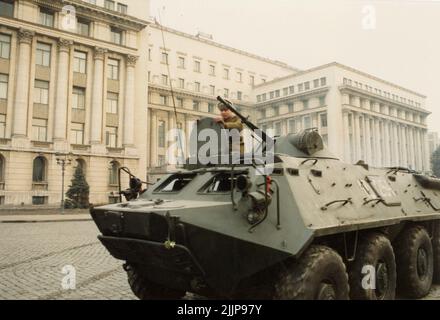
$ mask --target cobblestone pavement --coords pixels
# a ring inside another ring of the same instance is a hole
[[[123,300],[136,299],[128,285],[125,272],[122,268],[122,262],[111,257],[96,238],[99,232],[92,221],[79,222],[27,223],[0,224],[0,299],[102,299]],[[76,271],[76,290],[62,290],[62,280],[66,275],[62,273],[62,267],[72,265]],[[440,286],[435,286],[426,299],[440,299]],[[186,299],[193,299],[191,295]]]

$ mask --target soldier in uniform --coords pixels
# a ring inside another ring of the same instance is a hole
[[[244,154],[244,142],[241,133],[243,129],[243,125],[240,119],[229,110],[223,103],[219,103],[218,108],[221,114],[221,115],[214,118],[214,121],[222,125],[225,129],[232,130],[237,129],[240,134],[240,144],[239,149],[232,145],[232,137],[230,138],[229,145],[229,151],[231,152],[235,151],[240,152],[240,156]]]

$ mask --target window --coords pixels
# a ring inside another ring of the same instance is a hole
[[[49,96],[49,82],[37,80],[35,80],[34,97],[34,103],[48,105],[49,101],[48,102]]]
[[[211,64],[209,66],[209,75],[211,76],[215,76],[215,66]]]
[[[165,64],[168,64],[168,54],[164,52],[162,52],[161,57],[161,62]]]
[[[314,88],[320,87],[319,86],[319,79],[315,79],[314,82]]]
[[[298,87],[298,91],[301,92],[303,91],[303,84],[299,84]]]
[[[2,114],[0,114],[0,138],[5,138],[6,119],[6,115]],[[1,166],[0,168],[1,170]]]
[[[241,91],[237,91],[237,100],[242,100],[242,92]]]
[[[319,106],[322,107],[326,105],[326,97],[324,96],[320,96],[319,99]]]
[[[176,99],[177,101],[177,106],[179,107],[183,107],[184,103],[183,98],[178,98]]]
[[[321,82],[321,86],[326,86],[326,78],[324,77],[320,79]]]
[[[293,94],[295,90],[294,91],[294,86],[290,86],[289,89],[289,93],[292,94]]]
[[[266,101],[266,94],[262,94],[262,101]]]
[[[279,106],[273,106],[273,110],[274,116],[279,116]]]
[[[0,100],[6,100],[8,95],[8,75],[6,74],[0,74]]]
[[[112,59],[108,59],[108,79],[113,80],[119,80],[119,60]]]
[[[288,95],[288,88],[283,88],[283,94],[284,96]]]
[[[85,89],[83,88],[75,87],[73,88],[72,97],[72,108],[75,109],[80,109],[84,110],[85,108]]]
[[[127,5],[119,3],[118,3],[117,7],[117,11],[123,14],[127,14],[127,9],[128,9]]]
[[[229,97],[229,89],[226,89],[225,87],[224,92],[224,97],[227,98]]]
[[[53,27],[54,25],[54,13],[44,8],[40,8],[40,24],[45,25],[43,26]]]
[[[194,88],[195,92],[200,92],[200,83],[199,82],[195,82],[194,84]]]
[[[161,167],[165,165],[166,165],[166,159],[164,155],[158,155],[158,163],[157,163],[159,167]]]
[[[115,2],[110,0],[105,0],[104,3],[105,8],[111,10],[115,10]]]
[[[152,53],[150,47],[148,50],[148,60],[151,61],[152,61],[151,54]]]
[[[80,19],[78,19],[77,22],[77,33],[84,36],[89,36],[90,34],[90,22]]]
[[[161,105],[165,105],[166,107],[167,103],[167,96],[161,95],[160,96],[160,103]]]
[[[210,85],[210,93],[213,97],[215,94],[215,86],[214,85]]]
[[[266,109],[262,109],[261,112],[261,116],[263,119],[266,118]]]
[[[295,119],[289,119],[288,123],[289,133],[295,133],[297,132],[296,121]]]
[[[249,78],[249,84],[253,86],[255,83],[255,77],[251,75]]]
[[[199,111],[200,107],[200,102],[198,101],[193,101],[193,110],[195,111]]]
[[[69,141],[73,144],[82,145],[84,144],[84,124],[78,123],[72,123],[71,126],[71,141]]]
[[[310,90],[310,82],[305,82],[304,85],[305,90]]]
[[[276,90],[275,93],[275,97],[278,98],[280,97],[280,90]]]
[[[185,80],[181,78],[178,79],[179,88],[184,89],[185,87]]]
[[[41,66],[48,67],[50,66],[51,54],[51,45],[45,44],[39,42],[37,43],[36,60],[36,64]]]
[[[106,146],[112,148],[116,148],[117,144],[117,132],[118,128],[116,127],[106,127]]]
[[[312,127],[311,121],[311,117],[310,116],[306,116],[303,118],[304,124],[304,129],[308,129]]]
[[[165,122],[163,121],[159,121],[158,130],[158,144],[159,148],[165,148]]]
[[[1,34],[0,35],[0,58],[7,59],[11,58],[10,57],[10,51],[11,37],[7,35]]]
[[[120,165],[117,161],[112,161],[110,162],[109,175],[109,185],[118,185],[118,173]]]
[[[321,114],[320,113],[320,118],[321,126],[322,128],[326,128],[328,126],[327,121],[327,114],[325,113]]]
[[[39,183],[40,182],[45,182],[46,180],[46,164],[47,162],[45,158],[41,156],[34,158],[33,165],[33,182]]]
[[[118,114],[118,103],[119,95],[116,93],[108,92],[107,95],[107,113],[114,114]]]
[[[212,114],[216,112],[215,109],[215,104],[211,103],[209,103],[208,106],[208,112]]]
[[[185,58],[183,57],[178,57],[178,66],[179,68],[183,68],[184,70],[185,66]]]
[[[237,80],[238,82],[242,82],[242,73],[241,72],[237,72]]]
[[[223,74],[223,78],[225,79],[229,79],[229,69],[225,68]]]
[[[111,30],[111,37],[110,41],[116,44],[122,45],[122,36],[123,32],[120,30],[116,28],[112,27]]]
[[[200,61],[194,61],[194,72],[200,72],[201,70],[201,65]]]
[[[303,100],[302,103],[303,103],[303,107],[304,109],[308,109],[309,107],[309,105],[308,100]]]
[[[32,196],[32,205],[45,205],[47,202],[47,198],[49,197],[41,196]]]
[[[294,111],[294,103],[288,103],[288,113],[293,113]]]
[[[45,142],[47,139],[47,120],[43,119],[33,119],[32,122],[32,139],[35,141]]]
[[[87,53],[82,52],[78,51],[75,51],[74,54],[74,67],[73,65],[74,72],[85,74],[86,73],[87,63]]]
[[[269,93],[270,99],[273,99],[274,97],[274,92],[273,91]]]
[[[261,102],[261,95],[257,95],[257,101],[258,103]]]
[[[282,132],[281,133],[282,129],[281,126],[281,122],[276,122],[274,125],[275,132],[275,136],[281,136]]]
[[[161,76],[161,81],[162,85],[168,85],[168,76],[163,74]]]
[[[0,16],[13,17],[14,13],[14,1],[12,0],[1,0],[0,3]]]

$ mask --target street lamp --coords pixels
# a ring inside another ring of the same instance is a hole
[[[56,155],[57,164],[61,166],[62,170],[62,174],[61,203],[61,212],[63,215],[64,211],[64,184],[65,172],[66,166],[71,165],[71,161],[72,161],[68,156],[72,154],[68,154],[56,153],[55,157]]]

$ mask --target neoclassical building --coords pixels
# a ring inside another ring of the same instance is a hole
[[[91,189],[90,199],[91,203],[106,203],[114,199],[117,188],[117,170],[119,166],[128,166],[135,173],[144,178],[146,167],[146,136],[147,58],[142,49],[148,41],[147,24],[149,5],[148,1],[14,0],[0,0],[0,204],[16,205],[59,204],[61,197],[61,181],[62,169],[56,159],[65,159],[72,162],[66,168],[65,191],[68,187],[75,165],[82,165]]]
[[[222,96],[232,101],[243,114],[254,119],[255,105],[254,86],[281,77],[297,73],[299,70],[281,62],[265,58],[217,43],[209,35],[201,33],[195,36],[162,26],[157,23],[153,23],[149,26],[148,69],[149,95],[148,99],[150,128],[147,136],[149,149],[148,162],[148,172],[151,180],[174,166],[168,166],[167,150],[171,144],[175,144],[175,139],[167,134],[171,128],[182,129],[186,136],[183,142],[183,149],[188,150],[187,146],[193,125],[197,119],[219,115],[217,96]],[[174,100],[170,90],[172,86],[174,94]],[[175,105],[177,113],[177,119],[174,112]]]
[[[362,160],[373,166],[401,166],[423,171],[430,171],[427,131],[427,118],[430,114],[425,108],[426,96],[339,63],[331,63],[255,86],[256,106],[258,123],[266,130],[271,129],[274,135],[278,135],[295,132],[308,128],[318,128],[330,150],[342,160],[352,163]]]

